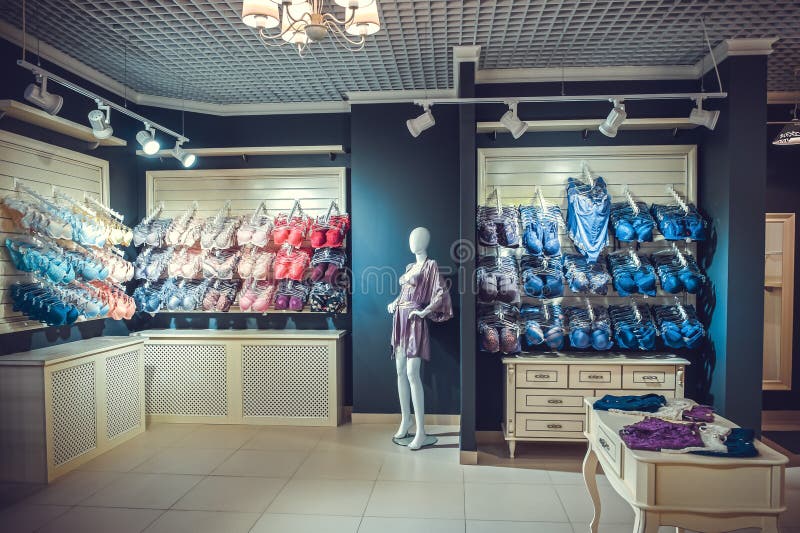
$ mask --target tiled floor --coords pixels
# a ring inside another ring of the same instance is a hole
[[[519,459],[508,461],[503,444],[483,446],[479,461],[493,466],[462,466],[458,464],[457,430],[451,427],[430,427],[431,432],[440,435],[440,446],[415,453],[390,442],[394,427],[379,425],[349,425],[333,429],[184,425],[154,425],[143,435],[94,460],[20,502],[0,511],[0,530],[4,533],[46,532],[69,533],[155,533],[307,533],[404,533],[411,531],[430,533],[585,533],[592,510],[579,472],[583,446],[531,444],[518,447]],[[600,533],[632,532],[633,512],[601,478],[603,505]],[[787,470],[789,510],[784,517],[785,533],[800,533],[800,467]]]

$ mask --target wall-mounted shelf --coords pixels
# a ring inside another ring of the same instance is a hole
[[[526,133],[537,132],[573,131],[596,130],[604,119],[574,119],[572,120],[553,120],[527,121],[529,126]],[[697,125],[689,122],[687,118],[678,117],[676,118],[634,118],[628,119],[620,126],[620,130],[662,130],[685,129],[695,129]],[[477,133],[506,132],[506,128],[499,122],[477,122]]]
[[[311,155],[344,154],[345,152],[343,145],[317,145],[315,146],[276,146],[254,147],[230,147],[208,148],[185,148],[186,152],[194,154],[199,157],[266,156],[297,155]],[[142,150],[137,150],[137,155],[148,157],[172,157],[172,149],[164,149],[152,155],[145,154]]]
[[[91,143],[97,143],[101,146],[127,146],[127,141],[113,136],[106,139],[98,139],[94,136],[90,127],[48,113],[44,111],[17,101],[16,100],[0,100],[0,113],[31,124]]]

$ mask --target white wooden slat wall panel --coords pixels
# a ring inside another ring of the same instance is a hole
[[[0,130],[0,197],[19,194],[14,190],[14,179],[45,196],[51,196],[53,186],[80,201],[86,191],[107,205],[109,201],[109,166],[107,161],[9,132]],[[26,233],[15,225],[4,208],[0,208],[0,334],[43,327],[40,323],[30,320],[22,314],[13,312],[7,287],[16,282],[30,280],[29,276],[16,270],[11,262],[5,247],[5,238],[22,236]]]
[[[496,188],[504,205],[530,205],[538,186],[547,201],[560,206],[565,218],[567,209],[566,186],[569,177],[582,177],[582,162],[586,162],[594,177],[602,176],[606,182],[613,202],[625,201],[623,187],[627,185],[635,199],[647,203],[675,203],[666,187],[670,185],[689,202],[696,203],[697,179],[696,145],[658,145],[654,146],[506,148],[478,149],[478,204],[493,204],[494,200],[486,200]],[[593,301],[604,305],[629,303],[630,298],[618,297],[610,286],[609,297],[593,297]],[[640,244],[639,254],[648,254],[666,247],[666,242]],[[562,303],[568,305],[583,305],[583,295],[570,295],[567,287]],[[562,250],[566,253],[575,253],[575,248],[563,227],[561,233]],[[664,303],[673,301],[672,296],[661,295],[647,299],[647,303]],[[695,304],[696,296],[683,294],[683,302]],[[523,255],[524,249],[514,251],[502,250],[501,254]],[[696,255],[696,245],[691,243],[688,249]]]
[[[346,183],[346,171],[345,167],[311,167],[307,168],[280,168],[158,171],[147,172],[147,196],[146,209],[148,213],[160,202],[165,203],[161,217],[174,217],[184,212],[194,200],[198,202],[198,216],[213,216],[230,199],[231,215],[242,215],[252,213],[262,200],[271,214],[290,211],[295,200],[299,200],[304,211],[311,216],[326,213],[332,200],[336,201],[342,211],[347,211]]]

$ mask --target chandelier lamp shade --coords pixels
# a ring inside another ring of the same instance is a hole
[[[325,40],[329,35],[340,45],[352,51],[358,51],[364,48],[368,37],[378,32],[381,28],[377,0],[334,0],[333,4],[343,9],[343,18],[338,18],[329,8],[324,0],[243,0],[242,19],[244,24],[257,30],[263,43],[268,46],[280,46],[288,44],[294,45],[302,56],[310,44]]]

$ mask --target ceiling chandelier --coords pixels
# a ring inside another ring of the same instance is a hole
[[[380,31],[380,21],[378,13],[377,0],[334,0],[335,4],[344,8],[344,18],[340,19],[325,9],[325,0],[243,0],[242,20],[245,24],[258,30],[261,39],[267,46],[282,46],[288,44],[295,46],[302,56],[311,43],[322,41],[330,34],[337,43],[352,51],[358,51],[364,48],[368,36]]]

